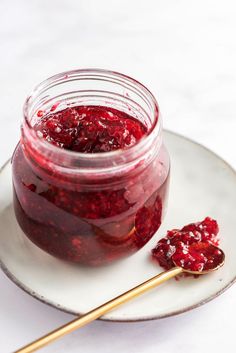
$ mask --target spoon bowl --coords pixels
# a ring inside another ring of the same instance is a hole
[[[225,255],[222,249],[212,244],[207,244],[207,249],[208,253],[213,253],[217,251],[217,261],[214,263],[210,263],[210,267],[208,269],[207,267],[207,263],[205,264],[207,268],[204,268],[200,271],[192,270],[184,266],[180,266],[179,262],[176,262],[173,258],[173,262],[175,266],[181,268],[183,273],[187,273],[193,275],[201,275],[208,274],[212,272],[217,270],[224,265],[225,261]],[[205,250],[206,248],[206,244],[204,243],[198,243],[197,246],[197,250],[200,254],[200,252]]]

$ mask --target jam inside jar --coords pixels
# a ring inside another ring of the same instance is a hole
[[[102,70],[89,69],[72,71],[56,75],[38,85],[25,102],[21,139],[12,158],[13,175],[14,207],[17,220],[23,231],[32,242],[48,253],[64,260],[90,265],[102,265],[132,254],[144,246],[160,227],[165,213],[168,194],[169,174],[169,156],[162,140],[162,124],[157,103],[152,94],[142,85],[133,79],[118,73]]]

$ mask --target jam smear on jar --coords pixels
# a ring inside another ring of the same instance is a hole
[[[154,234],[160,226],[166,206],[169,176],[168,163],[168,154],[162,146],[157,157],[139,172],[130,172],[124,176],[120,175],[111,176],[104,185],[93,176],[94,180],[88,179],[89,187],[80,182],[75,172],[71,177],[72,181],[68,183],[63,174],[52,168],[54,163],[50,162],[50,172],[47,171],[47,159],[42,155],[37,155],[37,148],[32,161],[31,155],[27,155],[27,146],[19,144],[13,156],[14,209],[19,224],[29,239],[46,252],[61,259],[95,266],[108,263],[130,255],[145,245]],[[58,111],[58,105],[47,113],[41,110],[36,115],[36,120],[32,128],[36,131],[37,137],[59,148],[81,153],[90,154],[109,152],[128,149],[136,144],[149,133],[148,128],[140,121],[124,112],[106,106],[74,106]]]
[[[167,270],[171,269],[176,265],[182,267],[187,270],[195,271],[199,271],[199,272],[212,269],[222,262],[222,252],[215,247],[211,246],[212,245],[218,246],[219,242],[218,236],[219,229],[217,221],[209,217],[207,217],[201,222],[192,223],[183,227],[182,229],[175,229],[168,231],[166,236],[158,241],[157,245],[152,251],[152,258],[159,263],[160,266]]]

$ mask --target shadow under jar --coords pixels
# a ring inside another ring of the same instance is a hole
[[[153,96],[143,85],[131,78],[115,72],[95,69],[85,69],[66,72],[53,76],[36,87],[25,103],[21,140],[15,150],[12,161],[14,194],[14,207],[17,220],[23,231],[32,242],[48,253],[61,259],[91,265],[105,264],[130,255],[145,245],[159,228],[165,212],[168,193],[169,169],[169,155],[162,142],[162,124],[156,100]],[[69,147],[68,136],[73,142]]]

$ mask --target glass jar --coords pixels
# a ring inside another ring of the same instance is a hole
[[[92,265],[98,265],[108,263],[134,253],[145,245],[160,227],[165,212],[168,191],[169,171],[169,156],[162,140],[162,123],[157,103],[154,97],[142,84],[131,78],[115,72],[95,69],[69,71],[53,76],[37,86],[25,102],[21,139],[14,153],[12,161],[13,170],[14,206],[17,221],[28,238],[39,247],[52,255],[65,260]],[[38,136],[33,127],[43,114],[53,111],[60,111],[67,106],[92,105],[110,107],[126,113],[141,121],[149,131],[138,143],[127,149],[98,153],[80,153],[56,147]]]

